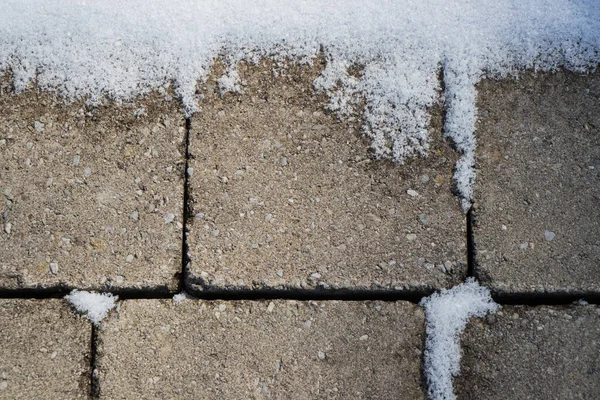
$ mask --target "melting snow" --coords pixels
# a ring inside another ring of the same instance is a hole
[[[65,299],[70,302],[77,311],[83,314],[87,314],[87,318],[94,324],[97,325],[105,318],[109,311],[115,307],[115,304],[118,299],[118,296],[114,296],[110,293],[104,293],[104,294],[93,292],[73,290],[69,295],[65,296]]]
[[[456,286],[451,289],[442,291],[422,300],[420,305],[424,307],[426,316],[426,338],[424,358],[425,372],[429,387],[428,392],[431,400],[456,400],[452,384],[452,377],[458,375],[460,371],[460,335],[471,317],[482,317],[489,313],[494,313],[500,307],[492,299],[488,288],[480,286],[473,278],[468,278],[466,282]]]
[[[15,89],[22,90],[34,80],[40,88],[58,91],[67,98],[88,97],[93,101],[106,96],[118,99],[128,98],[173,84],[189,115],[198,110],[196,83],[205,79],[216,57],[224,55],[229,69],[218,82],[222,92],[239,90],[239,78],[234,68],[240,59],[257,60],[261,57],[296,58],[309,62],[321,52],[328,62],[326,68],[314,86],[330,95],[330,108],[348,116],[361,96],[366,102],[363,131],[371,138],[376,155],[402,162],[407,158],[426,154],[429,147],[428,127],[430,118],[427,110],[437,102],[441,88],[438,75],[443,74],[444,92],[440,95],[447,108],[445,131],[463,155],[457,165],[455,178],[466,211],[470,206],[474,168],[476,83],[484,76],[501,77],[527,68],[546,71],[561,67],[580,72],[594,68],[600,61],[600,2],[593,0],[411,0],[386,1],[342,0],[182,0],[79,1],[4,0],[0,17],[0,70],[11,70]],[[349,67],[362,66],[358,76],[349,73]]]

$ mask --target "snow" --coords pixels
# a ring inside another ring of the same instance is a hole
[[[473,278],[468,278],[465,283],[456,286],[448,290],[443,290],[422,300],[420,304],[425,309],[426,321],[426,338],[424,358],[424,369],[428,384],[428,393],[431,400],[453,400],[457,398],[453,391],[452,378],[460,373],[460,335],[471,317],[482,317],[489,313],[493,313],[500,308],[492,299],[488,288],[480,286]]]
[[[105,318],[109,311],[115,307],[118,296],[114,296],[110,293],[102,293],[74,290],[69,295],[65,296],[65,299],[70,302],[77,312],[84,314],[87,314],[87,318],[95,325],[97,325]]]
[[[178,305],[179,304],[186,300],[193,300],[197,298],[193,296],[184,291],[181,291],[183,292],[174,295],[173,298],[174,303]]]
[[[68,98],[87,98],[93,103],[105,97],[121,100],[173,85],[188,115],[199,110],[197,84],[205,80],[216,58],[221,57],[227,69],[218,83],[221,93],[241,90],[236,64],[242,59],[256,61],[261,57],[296,58],[309,63],[320,53],[327,60],[326,67],[314,86],[330,96],[330,108],[343,116],[353,114],[360,99],[365,101],[363,133],[371,138],[376,156],[402,162],[411,157],[427,155],[429,147],[429,109],[441,100],[446,106],[445,134],[451,138],[462,155],[455,172],[455,179],[465,210],[470,207],[475,158],[476,84],[483,77],[501,77],[527,69],[546,71],[562,68],[579,72],[590,70],[600,62],[600,3],[596,0],[313,0],[170,0],[115,0],[93,1],[55,0],[4,0],[0,17],[0,70],[9,70],[16,90],[21,91],[34,81],[42,89],[55,91]]]

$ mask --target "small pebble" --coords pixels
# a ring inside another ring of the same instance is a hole
[[[34,127],[37,132],[40,133],[44,131],[44,124],[39,121],[35,121],[34,123]]]
[[[506,231],[507,229],[506,225],[502,225],[501,228],[501,230]]]
[[[425,184],[429,181],[429,177],[428,175],[424,175],[420,177],[420,181],[421,183]]]
[[[174,214],[170,213],[166,213],[165,212],[164,217],[165,224],[169,224],[169,223],[173,222],[175,217]]]
[[[217,237],[219,235],[219,231],[218,230],[215,230],[211,231],[210,235],[213,237]]]
[[[408,241],[412,241],[416,239],[418,235],[410,233],[412,234],[407,234],[406,237]]]
[[[91,176],[91,169],[92,168],[88,167],[84,169],[84,175],[87,177]]]
[[[129,254],[126,258],[126,262],[130,263],[131,262],[133,261],[134,257],[134,256],[130,254],[130,256]]]
[[[420,213],[422,214],[419,214],[419,218],[420,222],[424,225],[427,225],[429,218],[428,214],[424,213]]]
[[[283,275],[283,271],[280,269],[276,271],[276,275],[280,277],[284,276]]]
[[[204,213],[198,213],[193,217],[200,219],[204,219],[205,215]]]
[[[79,155],[75,155],[73,159],[73,165],[75,166],[79,166],[80,161],[80,157]]]
[[[323,360],[323,358],[324,360],[326,356],[324,352],[320,351],[318,351],[317,355],[319,359]]]
[[[550,231],[545,231],[544,234],[546,241],[552,241],[555,237],[555,233]]]
[[[5,223],[4,228],[5,233],[10,234],[12,229],[12,224],[10,222],[6,222],[8,223]]]
[[[368,340],[368,335],[362,335],[359,339],[360,341],[364,341]]]
[[[50,272],[55,275],[56,275],[58,271],[58,263],[54,262],[52,262],[49,264]]]
[[[321,274],[319,273],[313,273],[309,276],[313,279],[319,279],[321,278]]]
[[[253,249],[256,249],[260,246],[258,244],[254,243],[251,245],[252,250]]]
[[[226,309],[226,305],[224,304],[220,304],[218,308],[220,312],[224,312]]]
[[[275,306],[273,302],[270,302],[267,308],[267,312],[271,313],[273,311],[274,307]]]
[[[131,213],[130,217],[132,220],[136,220],[136,222],[139,218],[139,214],[138,211],[135,211]]]
[[[418,192],[414,190],[410,189],[408,190],[406,191],[408,192],[406,192],[409,196],[414,197],[418,196]]]
[[[1,382],[0,383],[0,390],[4,390],[6,389],[8,385],[7,381],[3,381]]]
[[[124,281],[124,277],[119,275],[115,277],[115,280],[117,284],[122,284]]]
[[[193,175],[194,169],[192,167],[188,167],[190,168],[187,168],[187,173],[188,177],[194,176]]]
[[[286,166],[287,164],[287,159],[286,157],[282,157],[280,161],[282,166]]]
[[[520,249],[526,249],[528,247],[528,243],[526,242],[520,244]]]

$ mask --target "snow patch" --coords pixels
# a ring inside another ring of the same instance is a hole
[[[173,298],[174,303],[177,304],[177,305],[186,300],[193,300],[197,298],[193,296],[184,291],[181,291],[183,292],[174,295]]]
[[[69,295],[65,296],[65,299],[72,304],[76,311],[82,314],[87,314],[87,318],[95,325],[98,325],[106,316],[110,310],[114,308],[118,297],[110,293],[102,293],[74,290]]]
[[[420,304],[425,309],[426,323],[426,338],[424,358],[424,365],[425,373],[428,383],[428,394],[432,400],[452,400],[456,399],[453,389],[452,377],[459,375],[460,369],[460,335],[471,317],[482,317],[489,313],[495,313],[500,306],[493,301],[488,288],[481,286],[472,278],[468,278],[465,283],[456,286],[448,290],[443,290],[422,300]]]
[[[342,115],[353,114],[360,99],[364,101],[362,132],[371,138],[375,156],[402,162],[411,157],[428,155],[430,110],[441,98],[447,108],[445,134],[452,139],[463,156],[457,165],[455,179],[465,210],[471,206],[474,171],[476,83],[483,77],[503,77],[521,70],[550,71],[559,68],[580,72],[594,69],[600,62],[600,3],[596,0],[399,0],[395,1],[375,0],[261,0],[254,2],[243,0],[129,0],[109,0],[90,2],[66,0],[4,0],[0,17],[0,71],[9,69],[17,93],[34,81],[42,89],[58,92],[68,99],[86,97],[93,103],[103,98],[126,99],[173,85],[188,115],[199,110],[196,84],[205,81],[216,57],[226,58],[226,72],[217,82],[221,93],[240,90],[236,66],[241,59],[255,62],[260,58],[313,60],[320,53],[328,64],[314,86],[329,95],[331,109]],[[440,86],[439,74],[444,76],[444,88]],[[350,73],[358,65],[358,73]]]

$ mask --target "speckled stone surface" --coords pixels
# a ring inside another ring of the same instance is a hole
[[[480,118],[477,128],[477,175],[475,188],[474,237],[476,249],[475,272],[482,282],[498,292],[509,293],[600,293],[600,72],[585,77],[567,73],[539,74],[535,77],[525,74],[518,80],[480,83],[478,107]]]
[[[127,288],[157,288],[165,290],[176,290],[181,269],[181,257],[185,123],[177,102],[168,102],[158,96],[150,96],[135,106],[115,105],[91,107],[81,103],[66,105],[45,94],[29,91],[15,96],[6,84],[0,87],[0,288],[9,289],[66,287],[71,288],[117,290]]]
[[[597,398],[600,390],[600,307],[592,305],[579,306],[548,306],[530,307],[506,306],[499,312],[482,320],[476,319],[471,321],[462,335],[462,347],[461,374],[455,381],[455,389],[458,399],[590,399]]]
[[[156,398],[295,399],[424,399],[424,392],[419,383],[424,330],[422,309],[409,302],[341,302],[329,301],[309,302],[287,301],[219,301],[213,302],[189,300],[176,304],[171,300],[131,300],[121,303],[119,311],[103,322],[103,329],[99,334],[98,363],[100,399]]]
[[[0,299],[0,398],[16,400],[45,399],[89,399],[90,379],[91,325],[86,319],[75,315],[64,300],[45,300]]]
[[[452,171],[458,155],[441,139],[441,114],[433,109],[430,157],[408,160],[404,165],[371,159],[368,140],[360,137],[357,121],[344,123],[326,111],[327,100],[315,93],[311,86],[319,68],[288,66],[275,71],[269,63],[255,67],[240,66],[239,70],[245,85],[241,93],[219,95],[211,79],[206,86],[202,109],[191,121],[190,151],[193,174],[190,178],[190,192],[194,217],[189,220],[189,284],[197,291],[244,290],[381,290],[396,291],[448,287],[460,281],[466,275],[466,221],[456,197],[451,194]]]

